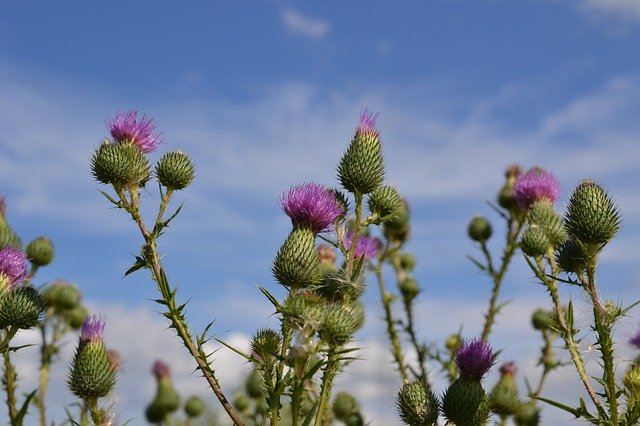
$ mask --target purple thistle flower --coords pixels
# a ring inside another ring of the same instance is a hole
[[[499,370],[501,375],[504,376],[508,375],[509,376],[515,376],[517,372],[517,367],[515,362],[514,361],[510,361],[501,365]]]
[[[129,142],[135,144],[144,154],[155,151],[160,141],[160,136],[156,131],[156,125],[153,119],[149,118],[145,115],[138,119],[136,110],[130,110],[124,113],[118,111],[114,117],[107,120],[106,125],[114,141],[118,143],[125,143]]]
[[[170,367],[164,362],[160,360],[156,360],[153,365],[152,368],[152,372],[158,381],[159,380],[163,378],[168,378],[170,375]]]
[[[85,343],[103,341],[103,334],[105,323],[106,322],[94,315],[89,315],[84,321],[81,328],[80,341]]]
[[[560,194],[560,185],[558,179],[551,173],[539,167],[533,167],[525,174],[518,177],[514,185],[514,197],[519,207],[526,210],[536,201],[545,199],[553,203],[557,200]]]
[[[28,276],[26,264],[27,262],[27,257],[25,253],[20,250],[13,247],[6,247],[0,251],[0,280],[3,284],[2,287],[10,289],[22,283]]]
[[[380,251],[382,247],[381,241],[377,238],[371,237],[364,235],[359,235],[354,251],[354,255],[357,259],[364,255],[364,260],[369,260],[377,256]],[[347,231],[345,238],[345,249],[350,250],[353,238],[353,231]]]
[[[640,329],[629,341],[630,344],[635,346],[636,348],[640,349]]]
[[[463,343],[455,355],[455,361],[462,376],[478,381],[480,381],[483,377],[495,363],[497,357],[492,353],[492,349],[489,343],[479,339],[474,339]]]
[[[358,132],[373,132],[377,133],[375,126],[377,120],[379,116],[379,112],[375,113],[374,112],[365,107],[364,111],[360,115],[360,120],[359,125],[357,129]]]
[[[327,230],[344,212],[342,205],[338,202],[334,191],[321,185],[314,183],[304,183],[293,187],[281,197],[280,201],[283,211],[290,217],[294,227],[301,227],[308,228],[317,233]]]

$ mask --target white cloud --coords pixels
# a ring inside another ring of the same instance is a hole
[[[633,21],[640,22],[640,3],[636,0],[581,0],[578,5],[593,18],[601,21],[612,17],[618,21],[628,22]]]
[[[300,12],[290,8],[285,8],[282,12],[282,19],[287,29],[293,33],[315,39],[321,39],[328,35],[330,29],[330,25],[327,21],[300,13]]]

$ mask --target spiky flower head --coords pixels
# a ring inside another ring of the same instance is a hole
[[[612,199],[601,186],[590,180],[586,180],[577,187],[571,196],[565,217],[566,228],[570,236],[587,245],[600,245],[605,244],[612,239],[619,230],[621,221],[619,211]]]
[[[359,403],[355,397],[349,393],[344,391],[342,391],[337,393],[334,399],[332,406],[333,412],[336,418],[341,421],[346,423],[350,421],[352,417],[360,415],[361,408]]]
[[[557,250],[555,256],[556,262],[560,269],[568,273],[574,273],[579,274],[587,270],[587,259],[583,250],[578,243],[571,239],[567,239]]]
[[[464,342],[458,350],[455,356],[455,361],[462,376],[473,380],[480,381],[489,370],[496,363],[496,356],[493,352],[489,343],[480,339],[475,339]]]
[[[137,146],[127,143],[115,143],[105,140],[96,150],[91,159],[91,167],[94,178],[99,182],[106,184],[111,184],[121,187],[135,187],[144,185],[148,180],[150,176],[150,168],[148,160],[144,154]]]
[[[553,330],[558,328],[558,321],[556,312],[553,310],[547,310],[540,308],[534,311],[531,318],[531,322],[534,329],[542,331],[545,330]]]
[[[553,205],[548,199],[542,199],[532,203],[527,214],[526,220],[529,225],[537,225],[544,231],[550,242],[553,247],[558,247],[566,240],[567,236],[564,224],[563,218],[554,210]]]
[[[442,399],[442,411],[448,422],[460,426],[471,426],[486,425],[489,415],[489,402],[485,391],[479,381],[465,376],[459,376],[447,390]]]
[[[535,224],[529,226],[523,234],[520,242],[520,246],[523,252],[529,256],[536,257],[542,256],[546,254],[552,246],[551,242],[547,234],[543,228]]]
[[[0,292],[14,288],[23,282],[28,276],[26,264],[27,262],[27,256],[23,251],[13,247],[9,246],[1,250],[0,251]]]
[[[419,295],[421,289],[419,284],[414,278],[410,277],[406,277],[398,283],[398,287],[406,303],[409,303]]]
[[[487,241],[491,237],[492,233],[492,227],[490,223],[484,216],[477,215],[472,218],[467,227],[467,232],[469,237],[473,240],[481,243]]]
[[[81,328],[80,341],[85,343],[103,341],[103,336],[105,321],[102,320],[95,315],[89,315],[84,321]]]
[[[188,155],[180,151],[175,151],[164,154],[160,159],[156,165],[156,176],[162,185],[171,190],[180,190],[185,188],[191,184],[195,176],[195,167]]]
[[[364,235],[359,235],[354,251],[355,258],[359,258],[363,256],[365,260],[370,260],[378,255],[382,247],[382,242],[377,238]],[[352,242],[354,235],[353,231],[348,231],[345,236],[344,246],[347,250],[351,249]]]
[[[126,112],[117,111],[113,118],[107,118],[106,125],[115,142],[120,144],[129,143],[134,145],[141,151],[146,154],[156,150],[160,141],[160,135],[157,133],[155,121],[145,115],[139,118],[137,110],[130,110]]]
[[[518,407],[517,411],[514,417],[515,424],[518,426],[538,426],[540,422],[540,409],[537,405],[535,400],[530,400],[525,402],[521,402]]]
[[[368,199],[368,206],[375,219],[375,224],[393,219],[397,212],[404,208],[404,199],[401,193],[393,186],[384,185],[374,190],[370,195]]]
[[[12,288],[4,293],[0,299],[0,329],[11,327],[15,327],[21,329],[29,329],[35,326],[40,322],[45,305],[43,298],[37,290],[29,285],[21,285]]]
[[[26,252],[28,258],[32,263],[34,265],[38,267],[45,266],[52,262],[54,255],[54,249],[52,241],[46,237],[42,236],[34,239],[27,245]]]
[[[315,235],[313,230],[303,227],[295,227],[293,229],[279,250],[273,263],[272,271],[274,276],[278,281],[282,285],[289,288],[297,288],[310,287],[320,282],[322,278],[320,266],[315,249]]]
[[[170,369],[169,365],[161,360],[156,360],[153,365],[152,368],[152,373],[157,380],[163,379],[164,378],[168,378],[170,375]]]
[[[437,424],[439,408],[439,404],[432,392],[426,390],[424,386],[418,382],[412,383],[405,383],[397,395],[396,404],[398,412],[403,422],[411,426],[428,426]]]
[[[281,197],[280,202],[283,210],[290,218],[294,227],[299,227],[311,229],[315,233],[319,233],[329,229],[344,212],[343,208],[337,199],[335,191],[319,184],[313,183],[304,183],[291,188]]]
[[[367,194],[373,191],[381,185],[384,177],[384,168],[381,143],[378,132],[375,128],[378,113],[365,109],[360,117],[360,121],[353,138],[338,166],[338,178],[345,189],[355,194]]]
[[[516,179],[513,189],[514,193],[514,197],[518,205],[521,209],[526,210],[536,201],[545,199],[553,203],[557,200],[560,194],[560,185],[558,179],[551,173],[540,167],[534,167]]]
[[[500,368],[501,377],[494,387],[489,395],[489,403],[492,411],[501,416],[505,416],[514,415],[517,411],[520,404],[520,398],[515,376],[517,369],[514,362],[509,362],[502,365]]]
[[[192,395],[185,401],[184,408],[185,414],[190,418],[194,418],[199,416],[203,413],[206,408],[206,405],[202,399],[198,396]]]
[[[361,305],[357,304],[346,306],[339,303],[335,303],[325,307],[326,315],[324,319],[324,323],[319,331],[319,335],[324,341],[337,346],[341,346],[349,342],[353,336],[364,324],[364,310]]]

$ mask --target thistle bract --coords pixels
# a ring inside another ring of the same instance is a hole
[[[567,232],[575,239],[587,245],[603,245],[610,241],[620,229],[620,217],[618,209],[610,197],[601,186],[591,181],[583,181],[575,190],[571,196],[565,217]]]
[[[6,292],[0,298],[0,328],[15,327],[22,329],[28,329],[34,327],[40,322],[44,309],[45,303],[39,292],[34,288],[29,285],[23,285],[11,289]]]
[[[378,115],[371,112],[365,109],[360,118],[360,123],[357,129],[354,137],[338,165],[338,177],[343,187],[347,190],[355,194],[367,194],[373,191],[381,185],[384,177],[384,167],[382,155],[382,148],[380,138],[375,126]]]
[[[565,241],[567,236],[562,217],[554,210],[553,205],[549,200],[544,199],[535,202],[531,205],[526,218],[528,225],[536,225],[544,231],[552,246],[557,247]]]
[[[467,377],[461,376],[449,387],[444,395],[442,402],[442,411],[448,421],[458,426],[476,426],[486,424],[489,414],[489,407],[488,398],[480,382],[476,380]]]
[[[548,236],[544,229],[536,225],[530,225],[524,233],[520,242],[520,246],[523,252],[528,255],[534,257],[538,257],[547,254],[549,250],[552,246]]]
[[[195,168],[191,160],[187,155],[180,151],[165,153],[156,165],[155,173],[160,184],[171,190],[180,190],[186,188],[193,180],[195,176]]]
[[[492,226],[486,218],[482,216],[474,216],[469,223],[467,227],[467,232],[469,237],[473,240],[481,243],[487,241],[491,237],[492,233]]]
[[[346,344],[361,327],[364,323],[364,311],[361,305],[358,304],[350,306],[345,306],[341,304],[332,304],[325,308],[326,312],[324,322],[319,331],[320,337],[327,342],[334,345],[339,346]]]
[[[274,261],[272,270],[275,277],[283,286],[290,288],[300,288],[309,287],[317,284],[321,281],[322,277],[318,260],[315,249],[315,234],[310,228],[294,228],[279,250]]]
[[[400,192],[395,188],[391,186],[381,186],[373,191],[370,195],[368,201],[368,206],[371,213],[377,218],[376,222],[378,223],[382,221],[390,220],[403,206],[404,201]]]
[[[439,412],[439,403],[433,394],[425,389],[421,383],[405,383],[397,395],[396,406],[399,414],[403,422],[410,426],[428,426],[437,424]]]
[[[147,159],[141,151],[133,145],[128,143],[118,144],[105,141],[95,152],[91,160],[91,167],[94,178],[98,181],[105,184],[111,184],[118,187],[141,186],[148,181],[150,174],[150,167]]]
[[[27,257],[32,263],[34,265],[38,267],[50,264],[54,256],[54,248],[51,240],[45,237],[38,237],[30,242],[27,246],[26,251]]]
[[[558,266],[565,272],[579,274],[587,270],[587,260],[584,252],[578,243],[571,239],[568,239],[558,248],[555,254],[555,259]]]

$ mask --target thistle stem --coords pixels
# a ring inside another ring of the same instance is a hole
[[[3,354],[4,358],[4,386],[6,394],[6,401],[8,413],[10,420],[10,424],[13,426],[16,424],[17,409],[16,411],[15,386],[16,373],[10,358],[10,352],[6,349]]]
[[[333,380],[337,373],[339,368],[339,357],[335,347],[331,346],[328,351],[327,358],[327,363],[325,367],[322,379],[321,392],[316,415],[314,426],[320,426],[324,423],[324,419],[330,397]]]

